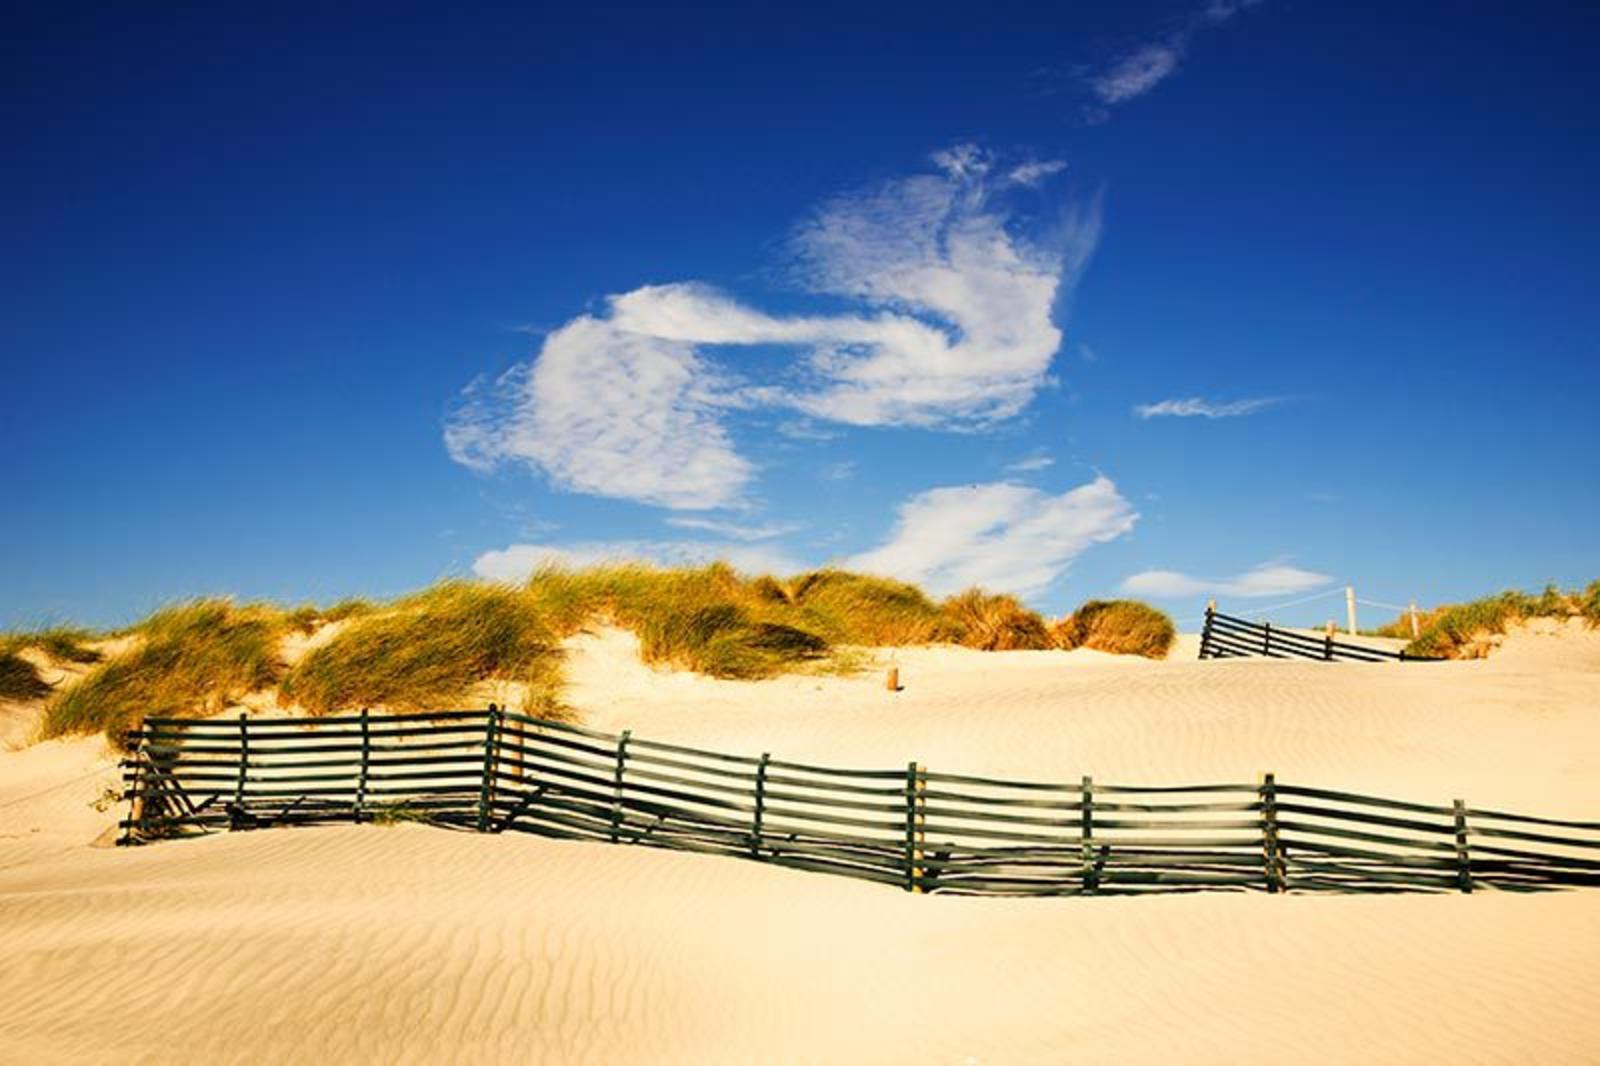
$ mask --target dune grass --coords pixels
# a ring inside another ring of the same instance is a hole
[[[1585,618],[1590,625],[1600,625],[1600,579],[1581,590],[1564,591],[1552,583],[1536,595],[1514,589],[1466,603],[1436,607],[1420,617],[1418,636],[1406,646],[1407,654],[1459,658],[1481,653],[1487,638],[1505,633],[1515,622],[1544,617],[1564,618],[1576,616]],[[1378,632],[1410,637],[1409,616],[1402,616]]]
[[[23,701],[42,699],[52,692],[51,686],[43,679],[34,663],[18,654],[25,649],[39,649],[54,660],[85,664],[100,661],[100,652],[86,646],[95,636],[87,630],[58,627],[39,631],[0,634],[0,699]]]
[[[46,707],[41,733],[46,737],[105,731],[114,741],[146,715],[201,716],[216,713],[245,693],[273,686],[283,674],[276,646],[287,625],[283,611],[266,604],[237,605],[227,599],[195,600],[158,611],[129,630],[141,639],[136,649],[98,665],[78,684],[56,695]]]
[[[308,652],[283,679],[279,694],[317,716],[372,705],[408,712],[462,706],[474,684],[491,679],[520,682],[529,687],[523,710],[532,714],[556,711],[559,676],[557,637],[520,591],[503,586],[464,581],[447,581],[396,601],[383,610],[364,609],[344,614],[347,624],[327,643]]]
[[[975,588],[948,598],[941,606],[941,611],[953,630],[952,639],[963,646],[988,651],[1019,650],[1042,650],[1052,647],[1050,635],[1042,617],[1022,605],[1015,597],[988,593]]]
[[[1165,659],[1177,637],[1173,620],[1163,612],[1139,601],[1125,600],[1090,600],[1051,627],[1051,635],[1057,647],[1067,650],[1083,647],[1110,653],[1138,655],[1154,659]]]
[[[524,693],[520,710],[553,717],[567,714],[560,701],[560,641],[595,621],[619,625],[638,635],[643,660],[720,678],[755,679],[791,672],[847,672],[860,667],[864,647],[941,643],[993,650],[1049,648],[1052,640],[1043,619],[1014,598],[973,589],[938,603],[907,583],[829,568],[788,577],[747,576],[719,563],[696,567],[660,568],[643,564],[614,564],[579,570],[544,568],[519,587],[455,579],[384,604],[352,599],[325,608],[310,604],[288,610],[261,604],[238,606],[227,600],[198,601],[161,611],[124,632],[137,638],[131,650],[95,667],[78,686],[57,694],[47,707],[45,733],[50,736],[103,730],[115,737],[145,715],[202,716],[216,713],[250,691],[276,686],[279,700],[316,716],[373,706],[414,712],[465,705],[482,682],[516,683]],[[282,661],[278,647],[290,634],[314,634],[331,622],[343,623],[291,665]],[[43,695],[20,669],[14,687]]]

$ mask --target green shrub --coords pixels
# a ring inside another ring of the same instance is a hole
[[[1174,622],[1164,613],[1139,601],[1123,600],[1106,601],[1090,600],[1051,628],[1051,636],[1056,646],[1067,650],[1083,647],[1115,654],[1132,654],[1162,660],[1169,652],[1176,637]]]
[[[97,665],[82,681],[58,694],[46,708],[42,734],[47,737],[105,731],[114,741],[145,716],[197,717],[215,714],[245,693],[274,685],[283,672],[276,645],[287,628],[283,612],[267,605],[237,605],[226,599],[193,601],[161,610],[130,629],[141,639],[136,649]]]

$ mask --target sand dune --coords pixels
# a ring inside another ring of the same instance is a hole
[[[1600,892],[1368,897],[1228,895],[1023,900],[917,897],[867,884],[707,856],[405,826],[266,831],[122,850],[86,847],[116,815],[90,807],[110,762],[99,741],[68,741],[0,755],[0,926],[7,934],[0,984],[0,1061],[298,1061],[799,1062],[1282,1061],[1593,1061],[1600,1042]],[[705,746],[854,765],[897,766],[914,757],[939,768],[1062,780],[1090,771],[1101,781],[1253,780],[1257,773],[1435,802],[1452,798],[1558,816],[1600,816],[1600,635],[1570,628],[1521,636],[1484,662],[1394,665],[1126,660],[1091,652],[981,653],[945,648],[893,652],[906,690],[884,692],[880,675],[721,682],[642,667],[624,632],[578,637],[569,662],[573,699],[593,725]]]

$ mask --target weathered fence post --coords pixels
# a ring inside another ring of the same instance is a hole
[[[1082,776],[1080,802],[1080,840],[1082,871],[1082,893],[1094,895],[1098,887],[1098,879],[1094,862],[1093,823],[1093,780],[1091,776]]]
[[[1330,620],[1328,624],[1324,639],[1324,661],[1333,661],[1333,624]]]
[[[616,750],[613,792],[610,827],[610,842],[615,843],[619,842],[623,811],[624,768],[627,756],[627,746],[631,737],[631,730],[624,730],[619,738]]]
[[[121,842],[126,845],[134,842],[136,832],[142,835],[144,819],[146,780],[146,748],[148,741],[146,735],[146,718],[142,716],[138,726],[139,742],[132,755],[133,774],[130,793],[131,797],[129,822]]]
[[[922,866],[924,855],[925,798],[923,794],[925,783],[922,778],[922,767],[917,763],[912,762],[908,764],[906,780],[906,823],[905,860],[908,892],[919,893],[923,891],[924,870]]]
[[[488,708],[486,717],[482,779],[478,809],[477,832],[487,832],[495,787],[495,780],[498,774],[497,759],[500,711],[492,702]]]
[[[361,750],[358,783],[354,808],[354,819],[358,824],[363,820],[365,799],[368,785],[370,762],[370,741],[369,710],[364,707],[360,714]]]
[[[1457,798],[1454,802],[1454,824],[1458,887],[1465,893],[1471,893],[1472,885],[1468,839],[1468,831],[1465,802]]]
[[[247,728],[247,713],[241,712],[239,716],[239,764],[236,784],[235,805],[239,809],[241,817],[246,788],[246,779],[249,756],[249,748]]]
[[[1271,640],[1272,628],[1270,622],[1265,622],[1263,630],[1263,655],[1270,655],[1271,649]]]
[[[1264,864],[1267,892],[1278,893],[1286,890],[1286,871],[1282,863],[1277,812],[1275,774],[1265,773],[1258,790],[1261,813]]]
[[[1215,601],[1211,600],[1207,604],[1201,638],[1199,658],[1203,659],[1207,658],[1212,635],[1213,619],[1215,612]]]
[[[750,848],[750,853],[753,858],[759,858],[762,845],[766,782],[770,753],[763,753],[759,760],[756,778],[755,801]]]

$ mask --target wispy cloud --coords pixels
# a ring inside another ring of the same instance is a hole
[[[1148,419],[1156,417],[1201,417],[1212,419],[1243,416],[1283,402],[1284,397],[1260,397],[1225,402],[1213,401],[1198,397],[1165,399],[1155,403],[1136,405],[1132,410],[1139,419]]]
[[[848,480],[854,476],[857,464],[854,460],[842,460],[824,465],[818,472],[818,476],[824,480],[835,481]]]
[[[465,390],[444,431],[445,444],[452,459],[480,472],[505,463],[521,463],[543,471],[555,487],[582,493],[634,500],[670,508],[700,509],[733,505],[754,471],[752,465],[736,453],[718,413],[728,403],[715,372],[688,345],[619,329],[612,323],[584,315],[549,335],[537,360],[514,368],[496,379],[479,381]]]
[[[1175,28],[1164,34],[1136,45],[1087,75],[1086,83],[1102,108],[1090,117],[1103,119],[1108,113],[1104,110],[1148,93],[1180,68],[1196,34],[1205,29],[1225,24],[1244,9],[1255,6],[1261,0],[1211,0],[1205,6],[1191,13]]]
[[[936,170],[834,197],[797,228],[789,244],[792,274],[817,293],[854,302],[851,312],[808,316],[772,315],[694,281],[646,286],[610,298],[603,314],[581,316],[549,334],[534,361],[465,391],[444,432],[450,456],[478,471],[519,462],[542,471],[557,488],[683,509],[736,506],[755,469],[736,451],[726,426],[730,411],[785,407],[813,420],[854,425],[977,429],[1017,414],[1044,384],[1062,337],[1051,312],[1078,281],[1099,242],[1099,200],[1067,211],[1058,226],[1031,239],[1006,204],[1005,189],[1039,182],[1060,168],[1055,161],[1029,162],[1001,172],[993,155],[973,145],[959,145],[933,155]],[[791,348],[796,359],[786,372],[764,382],[737,375],[717,359],[718,348],[759,345]],[[804,421],[788,423],[792,435],[806,435]]]
[[[1109,479],[1102,477],[1058,496],[1010,482],[932,489],[912,497],[900,507],[894,532],[884,545],[846,560],[846,567],[912,581],[941,596],[973,585],[1025,595],[1041,593],[1067,569],[1071,561],[1092,545],[1119,537],[1132,529],[1138,515]]]
[[[1177,597],[1201,595],[1229,596],[1239,598],[1259,598],[1297,593],[1330,584],[1335,580],[1332,576],[1278,563],[1263,563],[1233,577],[1219,578],[1198,577],[1171,570],[1148,570],[1132,575],[1122,583],[1122,590],[1132,594],[1159,597]]]
[[[1062,160],[1050,160],[1040,161],[1036,160],[1022,163],[1009,170],[1006,178],[1012,183],[1032,188],[1039,187],[1050,177],[1066,169],[1068,164]]]
[[[1003,468],[1007,473],[1027,473],[1042,470],[1054,465],[1055,461],[1053,457],[1044,454],[1038,453],[1010,463]]]
[[[641,562],[667,566],[702,564],[721,560],[744,572],[788,574],[805,569],[803,564],[776,547],[738,543],[695,541],[618,540],[577,542],[566,544],[514,544],[502,549],[485,552],[474,561],[473,572],[482,578],[517,583],[540,568],[552,566],[578,568],[604,563]]]
[[[788,535],[801,529],[800,525],[792,523],[771,523],[759,525],[749,525],[688,516],[673,516],[666,519],[667,524],[678,528],[699,530],[740,541],[752,542],[766,540]]]

